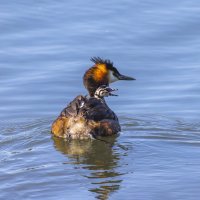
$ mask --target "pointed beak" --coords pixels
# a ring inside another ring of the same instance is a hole
[[[117,78],[120,80],[137,80],[135,78],[123,75],[119,74],[118,73]]]
[[[108,93],[109,91],[109,96],[119,96],[117,94],[111,93],[117,91],[118,89],[107,88]]]

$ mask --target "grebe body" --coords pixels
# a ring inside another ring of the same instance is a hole
[[[117,96],[112,93],[114,90],[109,87],[109,83],[119,80],[134,80],[136,79],[127,76],[121,75],[115,67],[114,67],[112,62],[108,60],[104,60],[100,58],[91,58],[95,65],[85,72],[83,79],[83,82],[89,94],[89,97],[80,95],[75,98],[66,108],[64,108],[58,117],[53,123],[52,126],[51,131],[55,136],[64,138],[79,139],[94,138],[97,136],[108,136],[116,134],[121,131],[119,121],[116,115],[108,106],[105,101],[105,97],[112,96]]]

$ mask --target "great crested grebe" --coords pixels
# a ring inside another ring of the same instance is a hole
[[[52,124],[51,132],[56,136],[64,138],[78,139],[93,138],[97,136],[107,136],[117,134],[121,130],[118,119],[114,112],[109,108],[105,101],[104,97],[111,96],[117,96],[112,93],[114,90],[109,87],[109,83],[111,83],[120,80],[135,80],[134,78],[122,75],[119,72],[113,65],[113,63],[109,60],[104,60],[98,57],[93,57],[90,61],[94,62],[94,66],[88,69],[85,73],[83,78],[83,82],[89,94],[89,97],[80,95],[78,96],[65,108],[63,110],[58,117]]]

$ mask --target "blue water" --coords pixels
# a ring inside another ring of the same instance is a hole
[[[96,2],[90,0],[82,1],[49,1],[1,0],[0,13],[0,124],[1,131],[0,138],[0,199],[123,199],[169,199],[194,200],[199,199],[200,193],[199,189],[200,179],[199,167],[200,163],[200,80],[200,25],[200,3],[196,0],[169,1],[147,0],[102,1]],[[118,88],[119,97],[111,97],[107,99],[108,104],[118,116],[122,127],[122,134],[116,138],[106,138],[113,146],[99,141],[73,141],[69,142],[53,137],[50,132],[51,123],[65,106],[78,94],[87,94],[82,82],[83,73],[92,65],[90,59],[93,55],[112,60],[121,73],[127,75],[135,77],[137,81],[127,82],[123,81],[112,84],[112,88]]]

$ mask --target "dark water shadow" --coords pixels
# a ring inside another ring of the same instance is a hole
[[[96,140],[78,141],[75,140],[69,141],[54,137],[52,137],[54,142],[55,148],[62,153],[66,155],[69,160],[70,161],[64,164],[73,164],[75,167],[75,169],[81,169],[84,171],[80,174],[88,179],[89,183],[89,187],[88,191],[94,193],[97,199],[108,199],[110,195],[120,189],[120,185],[123,179],[119,176],[123,174],[119,172],[119,168],[120,154],[114,150],[113,146],[115,145],[116,141],[116,137],[112,137],[106,138],[106,142]]]

